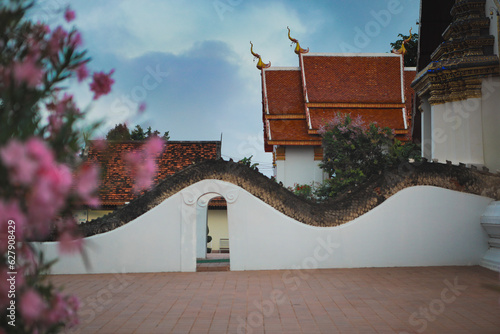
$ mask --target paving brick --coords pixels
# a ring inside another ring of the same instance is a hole
[[[90,307],[89,300],[97,300],[97,294],[108,286],[114,275],[59,275],[49,277],[57,286],[64,286],[67,293],[77,293],[85,303],[81,310],[81,323],[74,331],[80,333],[236,333],[246,326],[249,333],[415,333],[425,327],[424,333],[500,333],[500,293],[484,288],[482,284],[499,284],[499,274],[483,268],[474,266],[467,267],[336,269],[307,271],[308,277],[298,286],[281,286],[280,291],[284,294],[278,305],[267,298],[271,286],[279,285],[283,271],[273,271],[126,274],[126,279],[133,283],[124,287],[122,291],[112,294],[110,301],[103,305],[97,304]],[[446,288],[445,281],[452,282],[456,279],[467,288],[450,303],[443,303],[443,308],[437,308],[442,291]],[[434,313],[421,313],[435,306]]]

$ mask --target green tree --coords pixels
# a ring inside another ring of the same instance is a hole
[[[395,50],[400,50],[405,41],[405,46],[406,52],[404,56],[404,67],[415,67],[417,63],[418,46],[418,42],[419,34],[411,34],[411,39],[409,35],[400,34],[398,34],[399,39],[392,43],[390,43],[393,52]]]
[[[117,124],[113,129],[109,130],[106,136],[106,140],[111,140],[124,141],[131,140],[135,141],[146,140],[152,137],[159,137],[161,133],[157,130],[152,130],[151,126],[148,127],[146,131],[139,125],[136,125],[134,129],[131,132],[125,123],[122,124]],[[161,138],[167,141],[170,139],[169,132],[167,130]]]
[[[258,170],[258,167],[259,163],[252,163],[253,154],[249,157],[245,157],[239,161],[237,162],[239,163],[251,168],[251,169]]]
[[[116,124],[114,128],[109,131],[106,136],[106,140],[112,140],[123,141],[132,140],[131,135],[129,130],[126,124]]]
[[[136,125],[136,127],[131,131],[130,135],[132,140],[144,140],[146,139],[146,135],[143,129],[140,125]]]
[[[330,178],[324,182],[318,191],[319,197],[333,197],[350,187],[358,185],[372,176],[379,174],[388,167],[406,161],[410,158],[418,158],[420,154],[419,149],[412,143],[403,144],[398,141],[394,141],[393,130],[387,127],[381,128],[373,123],[366,125],[359,116],[353,119],[348,115],[337,114],[332,122],[329,123],[321,130],[324,154],[320,167],[326,171]]]

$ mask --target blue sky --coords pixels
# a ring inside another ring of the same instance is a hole
[[[115,124],[126,121],[133,125],[151,126],[161,132],[170,131],[171,140],[219,140],[223,136],[222,154],[224,158],[236,160],[253,155],[253,161],[260,163],[261,171],[267,175],[271,175],[272,154],[264,152],[260,76],[249,50],[249,41],[253,42],[255,51],[274,66],[298,66],[298,60],[288,39],[286,26],[290,26],[293,37],[298,39],[304,48],[310,47],[310,52],[387,52],[399,33],[407,34],[411,26],[416,33],[420,0],[354,0],[307,1],[291,0],[117,0],[93,1],[43,0],[38,5],[35,18],[54,24],[68,4],[76,11],[77,19],[73,22],[82,33],[84,44],[92,58],[90,69],[97,71],[115,69],[113,77],[116,81],[111,94],[93,103],[87,86],[72,86],[82,106],[91,103],[90,120],[102,120],[103,126],[94,134],[101,137]],[[143,102],[147,105],[146,113],[138,114],[137,105]]]

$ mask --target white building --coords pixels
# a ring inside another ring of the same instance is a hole
[[[500,105],[499,48],[498,38],[499,34],[499,12],[500,4],[499,0],[452,1],[448,0],[436,5],[435,1],[422,0],[421,5],[419,60],[419,73],[412,84],[420,99],[421,135],[423,156],[438,162],[450,161],[455,164],[462,163],[467,165],[484,166],[493,171],[500,169],[500,151],[498,147],[500,140]]]
[[[323,181],[326,176],[318,166],[323,157],[322,139],[319,133],[320,128],[338,114],[349,114],[353,117],[360,115],[366,123],[376,122],[383,127],[387,126],[394,129],[397,138],[404,141],[410,139],[411,109],[413,92],[409,86],[415,75],[415,68],[404,68],[402,55],[386,53],[337,54],[333,53],[310,53],[300,47],[297,40],[290,38],[298,47],[294,50],[298,55],[299,67],[271,67],[263,63],[259,55],[252,52],[259,60],[257,67],[261,70],[265,151],[273,153],[276,180],[286,187]]]

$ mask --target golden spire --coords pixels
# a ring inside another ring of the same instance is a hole
[[[290,29],[287,25],[288,33],[288,37],[292,42],[292,44],[296,44],[295,50],[294,50],[296,54],[305,53],[309,52],[309,48],[305,49],[301,48],[298,40],[291,37],[290,34]]]
[[[250,42],[251,46],[251,50],[250,50],[255,59],[258,59],[258,62],[256,66],[259,70],[262,70],[264,68],[268,68],[271,66],[271,62],[270,62],[267,64],[265,64],[262,60],[260,55],[254,52],[253,51],[253,45],[251,41]]]
[[[392,53],[401,54],[404,56],[407,52],[406,46],[405,45],[409,43],[411,41],[412,37],[412,28],[410,28],[410,34],[408,38],[402,41],[401,48],[397,50],[393,49]]]

